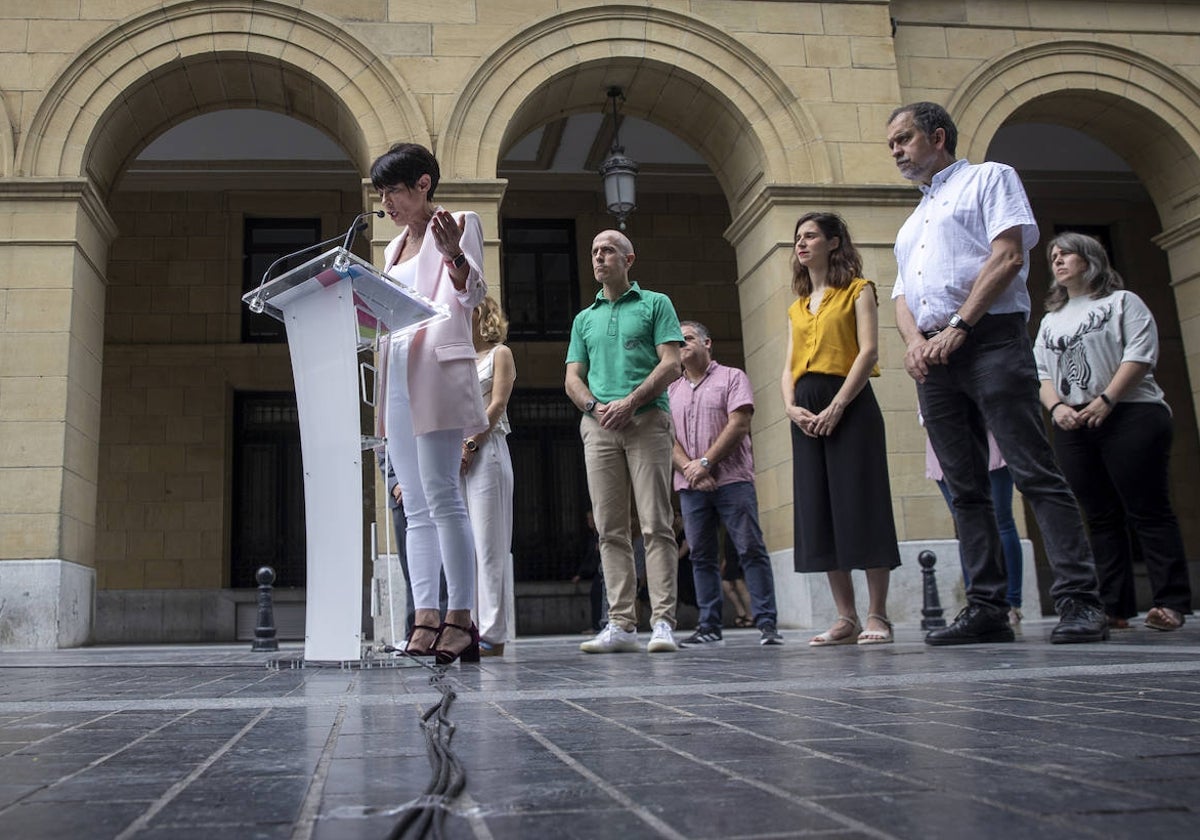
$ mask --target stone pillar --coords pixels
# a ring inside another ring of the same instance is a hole
[[[81,645],[90,639],[95,587],[95,540],[106,263],[116,227],[91,181],[82,179],[0,180],[0,649],[51,649]]]
[[[1186,364],[1192,389],[1193,409],[1200,417],[1200,215],[1173,227],[1153,238],[1154,242],[1166,251],[1170,267],[1171,283],[1174,289]]]
[[[883,375],[870,381],[886,417],[900,428],[900,418],[888,414],[905,413],[904,422],[916,429],[915,393],[902,365],[903,346],[895,332],[893,310],[888,299],[895,274],[892,246],[895,234],[918,198],[912,189],[904,186],[887,187],[767,185],[749,201],[725,234],[737,252],[739,294],[746,368],[755,389],[756,403],[753,426],[756,478],[761,520],[769,551],[792,545],[792,460],[790,430],[778,391],[786,343],[786,311],[794,299],[791,289],[791,256],[795,221],[808,211],[835,211],[844,217],[864,261],[864,274],[878,284],[880,302],[880,365]],[[901,499],[904,485],[893,476],[893,498]],[[904,449],[920,450],[923,465],[923,439],[919,443],[906,441]],[[889,459],[894,462],[893,433],[889,426]],[[901,516],[897,516],[897,528],[902,529]]]

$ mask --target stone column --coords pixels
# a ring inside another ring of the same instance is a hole
[[[1184,351],[1192,392],[1193,408],[1200,417],[1200,215],[1174,226],[1153,238],[1154,242],[1167,252],[1170,267],[1171,283],[1174,289]]]
[[[0,181],[0,649],[51,649],[76,646],[88,641],[92,625],[95,584],[95,538],[106,266],[109,246],[118,230],[91,181],[80,179],[15,179]]]

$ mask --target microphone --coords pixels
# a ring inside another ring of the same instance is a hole
[[[373,215],[379,218],[383,218],[387,214],[381,210],[376,210],[364,213],[357,216],[354,222],[347,231],[344,243],[342,247],[347,251],[349,251],[358,232],[365,229],[368,225],[365,221],[366,217]]]
[[[255,314],[262,314],[266,308],[261,296],[262,290],[270,278],[273,271],[282,263],[290,259],[335,243],[343,239],[343,235],[339,235],[284,255],[272,262],[268,267],[255,291],[255,295],[248,304],[250,311]],[[348,250],[353,238],[359,231],[364,230],[369,226],[365,218],[373,214],[381,218],[386,215],[383,211],[371,211],[357,216],[345,236],[344,247]]]

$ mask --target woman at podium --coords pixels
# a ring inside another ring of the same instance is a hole
[[[479,637],[471,612],[475,597],[475,544],[459,481],[462,440],[489,428],[476,373],[476,353],[472,337],[472,311],[484,298],[488,289],[483,276],[482,231],[478,215],[470,211],[452,214],[433,202],[441,171],[433,154],[418,144],[400,143],[374,161],[369,174],[385,213],[401,231],[385,249],[384,274],[448,308],[450,317],[407,336],[392,336],[386,346],[385,430],[388,454],[403,494],[408,522],[406,542],[416,621],[405,648],[411,655],[434,656],[440,664],[479,661]],[[444,571],[447,588],[447,610],[443,618],[439,610],[439,574]]]

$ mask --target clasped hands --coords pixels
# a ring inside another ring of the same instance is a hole
[[[909,344],[904,359],[905,368],[912,379],[923,384],[928,374],[929,366],[947,364],[952,353],[961,347],[966,339],[966,333],[960,329],[947,327],[926,340],[923,336]]]
[[[1112,411],[1112,407],[1099,395],[1081,409],[1077,410],[1064,403],[1057,406],[1051,414],[1051,418],[1057,427],[1063,430],[1071,431],[1086,428],[1098,428]]]
[[[702,491],[711,491],[716,489],[716,481],[709,470],[700,464],[700,459],[693,459],[686,463],[681,471],[683,476],[688,482],[691,489]]]
[[[787,413],[790,420],[806,435],[814,438],[831,435],[837,427],[844,413],[844,406],[840,402],[834,401],[819,413],[815,413],[805,408],[798,406],[787,406]]]
[[[634,407],[627,397],[608,403],[597,403],[591,412],[602,428],[614,431],[618,431],[628,426],[634,415]]]

